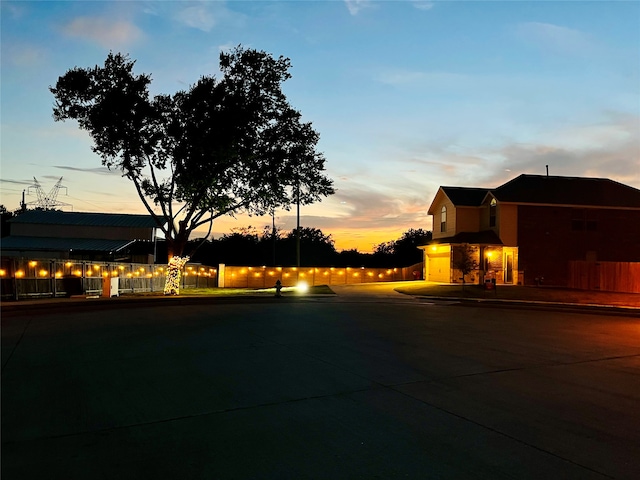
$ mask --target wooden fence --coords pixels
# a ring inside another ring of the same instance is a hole
[[[399,268],[334,267],[266,267],[220,266],[220,286],[227,288],[270,288],[275,286],[276,281],[280,281],[283,286],[294,286],[304,281],[308,286],[319,285],[341,285],[363,283],[412,280],[421,279],[424,265],[420,263],[409,267]]]
[[[577,289],[629,293],[640,293],[640,262],[605,262],[583,261],[569,261],[569,287]]]

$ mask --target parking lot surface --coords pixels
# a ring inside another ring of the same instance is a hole
[[[563,478],[567,479],[640,478],[640,320],[630,317],[519,309],[477,308],[386,293],[369,297],[337,291],[338,295],[297,299],[241,299],[235,302],[163,303],[104,309],[64,308],[2,318],[2,479],[79,478],[301,479],[306,478]]]

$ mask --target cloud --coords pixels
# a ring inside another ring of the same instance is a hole
[[[9,15],[12,20],[15,20],[23,17],[27,13],[27,9],[22,5],[16,2],[1,2],[1,8],[5,15]]]
[[[522,173],[545,174],[547,164],[551,175],[600,177],[608,178],[640,189],[640,117],[622,113],[610,113],[602,123],[574,126],[542,135],[536,143],[507,143],[493,151],[483,153],[498,160],[490,171],[476,173],[484,182],[496,186]]]
[[[70,166],[55,165],[52,167],[59,169],[79,172],[96,174],[103,175],[114,175],[121,176],[120,171],[116,170],[109,170],[108,168],[104,167],[86,168],[82,168]]]
[[[207,5],[203,4],[186,7],[176,14],[176,19],[180,22],[189,27],[208,32],[215,26],[216,20]]]
[[[78,17],[63,27],[63,32],[67,35],[73,37],[78,37],[93,41],[104,47],[111,48],[121,47],[137,41],[143,37],[143,32],[131,23],[119,20],[113,21],[102,18],[90,17]]]
[[[10,179],[0,179],[0,182],[5,183],[20,185],[32,185],[33,183],[33,181],[14,180]]]
[[[425,11],[430,10],[435,6],[434,2],[421,0],[416,0],[411,3],[413,4],[414,8]]]
[[[354,16],[358,14],[361,11],[366,8],[371,8],[373,5],[371,0],[345,0],[345,3],[350,14]]]
[[[374,76],[374,80],[385,85],[398,86],[414,86],[436,88],[469,88],[473,83],[471,76],[448,72],[432,72],[416,71],[400,69],[389,69],[378,73]]]
[[[45,49],[37,46],[26,44],[18,44],[14,43],[6,46],[6,49],[3,49],[3,55],[5,60],[18,67],[25,67],[27,68],[40,67],[48,60],[49,54]]]
[[[566,27],[548,23],[534,22],[527,22],[517,25],[517,31],[518,35],[525,40],[536,44],[546,49],[561,53],[568,54],[583,53],[592,50],[594,46],[592,42],[588,36],[580,31]]]
[[[243,26],[246,20],[246,15],[231,10],[226,6],[225,2],[218,1],[212,2],[203,1],[190,4],[186,8],[181,8],[172,14],[174,20],[188,27],[207,32],[212,31],[216,26],[221,25],[239,28]]]

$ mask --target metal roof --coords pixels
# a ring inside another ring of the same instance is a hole
[[[137,240],[120,240],[59,238],[45,237],[13,236],[9,236],[0,239],[0,250],[27,251],[85,251],[116,252],[128,246]]]
[[[158,226],[151,215],[125,214],[101,213],[68,212],[49,210],[28,210],[9,220],[13,223],[57,225],[82,226],[117,227],[144,228],[152,228]]]

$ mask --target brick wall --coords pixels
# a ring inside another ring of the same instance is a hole
[[[569,285],[568,261],[581,260],[624,262],[640,262],[640,212],[632,210],[560,207],[556,206],[522,206],[518,206],[518,221],[519,270],[524,271],[524,284],[534,284],[536,278],[544,277],[544,283],[550,285]]]

